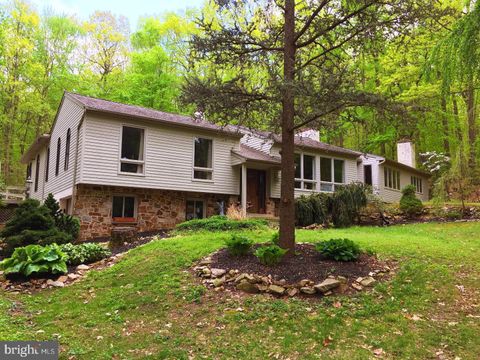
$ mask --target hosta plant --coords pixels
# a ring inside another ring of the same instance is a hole
[[[67,272],[66,255],[62,253],[58,245],[54,244],[45,246],[35,245],[30,245],[23,247],[16,248],[10,258],[7,258],[0,262],[0,267],[7,275],[16,273],[28,276],[39,273],[52,274],[65,273]]]
[[[338,261],[352,261],[357,259],[361,252],[360,247],[355,243],[351,240],[338,238],[340,239],[332,239],[324,241],[317,243],[316,248],[324,257]]]
[[[268,266],[272,266],[279,263],[288,250],[282,248],[276,245],[269,245],[263,246],[258,247],[254,254],[259,260],[263,264]]]

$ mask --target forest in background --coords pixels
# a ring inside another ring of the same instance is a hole
[[[0,146],[0,181],[9,185],[22,184],[24,180],[24,166],[19,163],[21,155],[38,135],[49,132],[64,90],[172,112],[191,114],[198,109],[181,94],[191,75],[206,75],[216,67],[215,62],[194,62],[190,38],[203,36],[196,19],[208,17],[215,28],[216,18],[223,15],[213,3],[206,3],[202,9],[143,18],[132,32],[126,17],[108,12],[95,12],[86,20],[54,13],[41,13],[26,1],[11,1],[0,6],[0,128],[2,139]],[[403,36],[375,35],[380,41],[365,44],[360,53],[341,48],[335,56],[348,58],[348,70],[354,86],[361,90],[378,94],[392,102],[402,104],[403,112],[389,108],[358,106],[329,113],[320,127],[322,140],[336,145],[395,158],[396,141],[405,138],[413,140],[426,168],[434,171],[438,196],[452,192],[466,196],[477,187],[479,143],[478,138],[478,84],[480,77],[480,8],[475,2],[462,0],[431,1],[445,15],[423,22]],[[272,120],[260,118],[255,120],[261,128],[276,130]],[[252,67],[252,79],[262,76],[261,70]]]

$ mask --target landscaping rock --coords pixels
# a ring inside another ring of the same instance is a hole
[[[199,265],[209,265],[213,262],[212,261],[211,257],[207,257],[203,259],[199,262]]]
[[[258,287],[251,283],[245,280],[237,284],[236,287],[237,289],[245,292],[248,293],[254,294],[259,292],[259,291]]]
[[[58,281],[54,281],[50,279],[49,280],[48,278],[47,283],[48,286],[59,287],[63,288],[66,285],[62,282]]]
[[[273,284],[269,286],[268,289],[271,293],[278,295],[283,295],[285,291],[285,289],[284,287]]]
[[[356,283],[352,283],[351,287],[352,285],[352,289],[353,287],[355,290],[362,291],[363,289],[364,288],[360,285]]]
[[[69,273],[67,276],[69,280],[75,280],[79,278],[80,276],[80,275],[73,273]]]
[[[65,283],[68,279],[68,277],[64,275],[62,276],[61,276],[56,280],[59,282]]]
[[[224,269],[215,268],[211,268],[210,270],[213,277],[220,277],[226,274],[226,270]]]
[[[206,277],[210,277],[211,275],[211,270],[208,268],[204,268],[202,271],[202,276]]]
[[[76,270],[86,270],[90,269],[90,266],[83,264],[81,264],[77,266]]]
[[[300,290],[301,292],[306,294],[311,295],[316,293],[316,291],[313,287],[305,286],[306,287],[301,287]]]
[[[261,284],[257,284],[256,286],[260,292],[265,292],[267,291],[269,286],[267,285]]]
[[[337,280],[341,282],[343,284],[347,283],[347,278],[343,276],[337,276]]]
[[[372,277],[370,276],[365,278],[359,283],[363,286],[366,287],[373,286],[373,284],[377,281]]]
[[[225,282],[226,281],[225,277],[220,277],[222,278],[215,278],[212,282],[212,283],[214,287],[218,287],[222,286]]]
[[[338,280],[330,278],[328,278],[323,281],[323,282],[318,284],[314,286],[314,289],[319,292],[324,293],[328,292],[328,291],[333,289],[339,287],[341,283]]]
[[[361,277],[359,277],[355,280],[357,283],[361,283],[361,281],[365,278]]]
[[[314,284],[314,282],[308,279],[304,279],[299,282],[299,286],[302,287],[310,286]]]
[[[287,290],[287,292],[288,296],[292,297],[298,294],[299,290],[296,288],[291,288]]]

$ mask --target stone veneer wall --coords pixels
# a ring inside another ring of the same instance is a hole
[[[237,200],[237,196],[214,194],[194,193],[177,191],[133,188],[81,184],[77,186],[73,214],[80,219],[80,240],[83,241],[95,238],[109,237],[113,226],[125,226],[129,224],[112,224],[112,195],[136,195],[137,217],[136,228],[138,232],[146,232],[173,228],[176,224],[185,221],[186,199],[204,199],[206,206],[206,217],[218,214],[217,202],[223,199],[226,203],[225,212],[229,204]]]

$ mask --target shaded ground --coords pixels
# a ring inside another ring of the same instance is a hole
[[[330,275],[343,276],[353,280],[358,277],[366,276],[371,272],[378,269],[383,269],[387,264],[379,260],[374,256],[362,254],[357,261],[347,262],[340,262],[324,259],[318,252],[312,244],[297,244],[295,250],[295,256],[282,259],[281,263],[274,266],[266,266],[260,263],[257,257],[251,253],[247,255],[239,257],[230,255],[227,249],[221,249],[212,256],[212,261],[211,268],[219,268],[229,270],[239,270],[240,273],[247,273],[267,276],[272,275],[273,280],[280,280],[285,279],[287,284],[294,284],[304,279],[308,279],[317,283],[322,281]]]
[[[81,281],[65,288],[47,290],[31,295],[0,292],[0,340],[60,340],[61,359],[244,359],[376,359],[477,359],[480,352],[480,235],[480,223],[455,224],[417,224],[384,228],[370,227],[317,231],[297,230],[297,240],[310,242],[341,237],[350,238],[364,249],[375,251],[380,259],[397,259],[399,267],[391,281],[379,283],[370,291],[353,296],[326,297],[313,303],[302,299],[275,299],[268,295],[243,296],[225,291],[221,297],[212,291],[207,291],[188,270],[195,262],[222,247],[230,233],[199,233],[152,242],[132,250],[113,266],[99,271],[92,271]],[[272,235],[271,230],[244,233],[258,241],[268,241]]]

